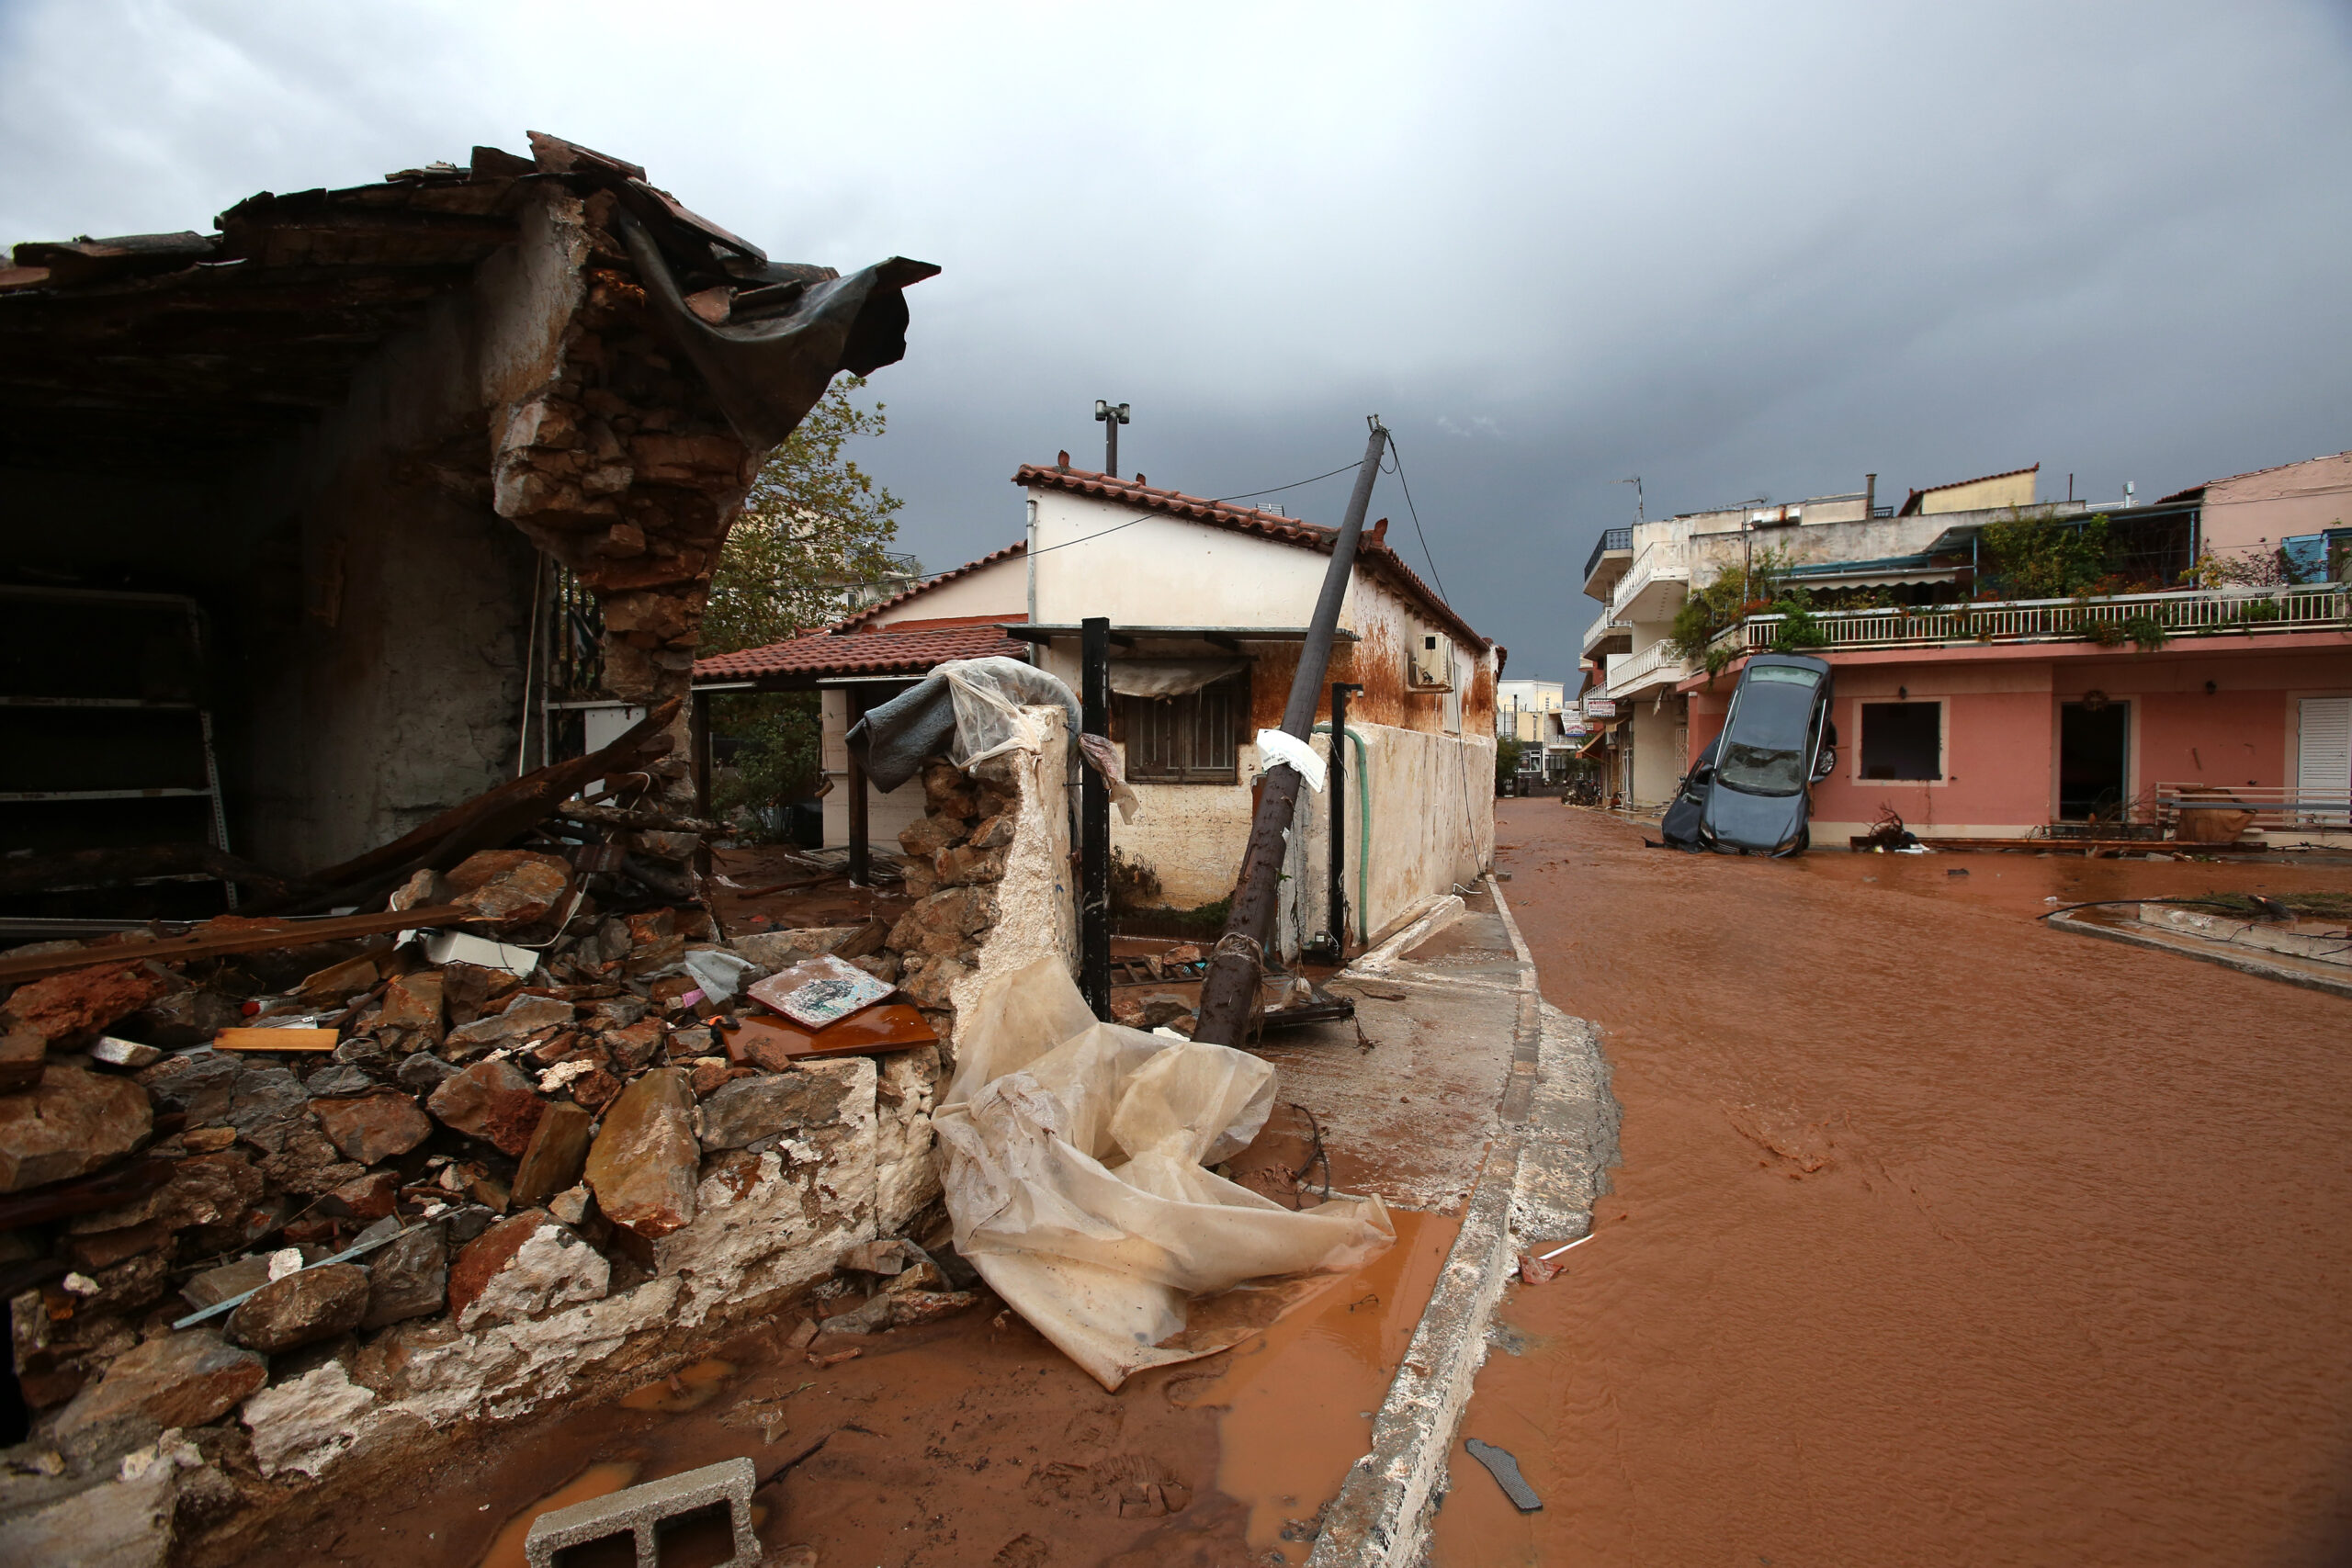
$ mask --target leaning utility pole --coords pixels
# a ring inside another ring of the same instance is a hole
[[[1272,936],[1287,833],[1302,777],[1289,763],[1275,763],[1264,776],[1227,923],[1211,958],[1200,996],[1193,1039],[1229,1046],[1238,1043],[1248,1024],[1262,976],[1264,945]],[[1311,736],[1341,605],[1351,581],[1353,560],[1388,435],[1375,415],[1369,417],[1370,437],[1300,654],[1281,728],[1303,743]]]

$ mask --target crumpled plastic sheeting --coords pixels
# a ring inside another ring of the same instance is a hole
[[[1317,1209],[1295,1212],[1204,1168],[1245,1148],[1263,1126],[1274,1100],[1274,1069],[1261,1059],[1222,1046],[1149,1034],[1092,1019],[1060,958],[1052,955],[999,977],[977,997],[957,1033],[958,1069],[933,1122],[956,1247],[999,1295],[1108,1390],[1136,1371],[1214,1354],[1256,1329],[1182,1344],[1190,1298],[1290,1276],[1355,1269],[1394,1243],[1394,1226],[1378,1197],[1335,1197]]]
[[[1307,743],[1280,729],[1261,729],[1256,734],[1254,742],[1267,769],[1283,762],[1291,765],[1309,789],[1318,794],[1324,790],[1326,774],[1324,759],[1313,750]]]
[[[1023,710],[1026,706],[1057,705],[1066,711],[1069,733],[1079,732],[1082,719],[1076,698],[1057,677],[1018,660],[1000,656],[943,662],[908,691],[866,713],[849,732],[846,740],[877,787],[888,794],[914,776],[926,758],[944,754],[962,769],[1018,748],[1036,751],[1043,746],[1044,728]]]

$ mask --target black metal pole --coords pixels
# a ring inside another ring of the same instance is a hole
[[[847,790],[848,870],[851,886],[860,887],[871,886],[868,784],[865,771],[854,747],[848,751],[845,784]],[[854,728],[863,718],[865,704],[864,693],[856,684],[845,687],[846,729]]]
[[[1272,932],[1285,840],[1302,779],[1289,764],[1275,764],[1264,777],[1228,919],[1204,979],[1193,1039],[1227,1045],[1238,1043],[1248,1022],[1262,973],[1263,947]],[[1388,434],[1374,417],[1369,421],[1371,434],[1300,655],[1281,728],[1303,742],[1311,733],[1341,606],[1352,578],[1352,565]]]
[[[1328,931],[1334,946],[1336,961],[1344,962],[1350,940],[1351,924],[1345,889],[1346,845],[1346,717],[1349,694],[1363,689],[1358,683],[1334,682],[1330,685],[1331,739],[1328,773],[1329,813],[1330,820]]]
[[[1106,473],[1113,478],[1118,477],[1118,432],[1119,423],[1114,414],[1106,421]]]
[[[1110,1019],[1110,931],[1109,927],[1110,800],[1105,781],[1092,767],[1081,765],[1081,810],[1080,991],[1098,1019]],[[1081,705],[1084,732],[1107,737],[1109,639],[1110,621],[1102,617],[1088,617],[1081,622]]]

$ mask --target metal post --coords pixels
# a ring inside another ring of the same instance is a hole
[[[848,835],[848,865],[851,886],[858,887],[870,886],[869,810],[867,775],[854,748],[847,750],[846,773]],[[844,730],[854,728],[865,713],[865,693],[855,684],[842,688],[847,711]]]
[[[1112,405],[1105,400],[1096,400],[1094,418],[1106,425],[1106,446],[1105,473],[1114,478],[1118,477],[1119,471],[1117,452],[1118,430],[1121,425],[1130,423],[1130,406],[1125,403]]]
[[[1239,1043],[1251,1012],[1262,973],[1263,947],[1273,930],[1285,838],[1302,780],[1294,768],[1279,762],[1265,773],[1228,919],[1203,982],[1194,1039],[1229,1046]],[[1312,731],[1341,605],[1352,578],[1352,564],[1388,434],[1374,416],[1364,455],[1299,658],[1281,728],[1304,742]]]
[[[1081,939],[1080,990],[1097,1019],[1110,1019],[1110,931],[1109,927],[1110,802],[1106,783],[1094,768],[1082,765],[1080,807],[1081,865],[1080,933]],[[1081,709],[1084,732],[1107,737],[1110,622],[1106,617],[1088,617],[1081,622]]]
[[[1351,924],[1345,890],[1346,835],[1346,720],[1349,694],[1363,689],[1359,683],[1333,682],[1330,687],[1331,739],[1328,773],[1330,827],[1328,930],[1339,962],[1344,962],[1351,937]]]

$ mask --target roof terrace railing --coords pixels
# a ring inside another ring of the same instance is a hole
[[[2166,638],[2352,628],[2352,584],[2290,588],[2171,591],[2078,600],[2062,599],[1820,612],[1811,617],[1833,649],[2090,640],[2120,647],[2134,642],[2133,633],[2153,629]],[[1783,615],[1765,614],[1747,617],[1719,633],[1713,642],[1742,653],[1769,649],[1779,639]]]
[[[1630,552],[1632,546],[1632,527],[1617,527],[1605,530],[1589,556],[1584,571],[1584,578],[1589,581],[1605,554],[1613,551]]]

